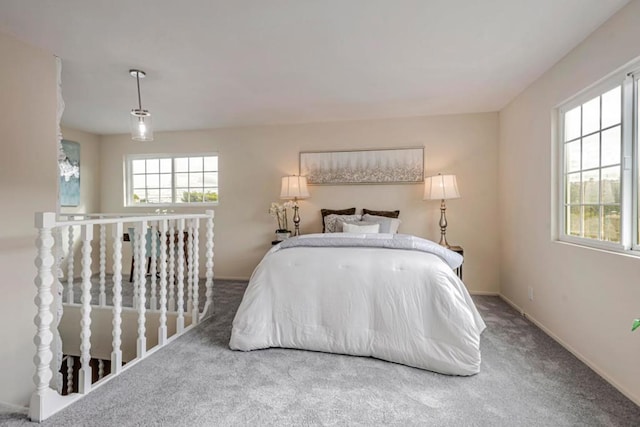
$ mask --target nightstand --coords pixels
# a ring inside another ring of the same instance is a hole
[[[459,254],[464,257],[464,251],[462,247],[460,246],[450,246],[450,248],[449,249]],[[454,270],[458,277],[462,280],[463,276],[463,274],[462,263],[459,267]]]

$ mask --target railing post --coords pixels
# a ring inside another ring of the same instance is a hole
[[[34,282],[37,288],[37,294],[34,300],[37,307],[37,313],[33,321],[37,329],[34,341],[36,348],[36,353],[33,360],[36,368],[36,372],[33,378],[36,389],[31,396],[29,412],[30,418],[35,421],[40,421],[47,417],[51,409],[47,397],[54,391],[48,386],[53,374],[50,364],[52,357],[51,344],[53,337],[50,327],[53,317],[51,310],[51,305],[53,301],[53,296],[51,289],[54,279],[52,272],[52,267],[55,261],[52,251],[54,240],[51,229],[56,225],[55,213],[48,212],[46,213],[36,213],[35,218],[35,225],[38,230],[38,237],[36,241],[38,252],[35,262],[38,272]]]
[[[73,392],[73,374],[74,360],[73,356],[69,355],[68,357],[67,355],[67,394],[72,394]]]
[[[176,233],[174,228],[175,220],[170,220],[169,223],[169,275],[168,279],[169,279],[168,287],[169,285],[169,290],[168,311],[175,312],[176,308],[175,301],[175,253]]]
[[[105,292],[106,274],[106,225],[102,224],[99,227],[100,232],[99,237],[99,266],[100,270],[99,275],[99,305],[102,307],[106,306],[106,296]]]
[[[177,289],[177,295],[178,299],[177,304],[177,309],[178,315],[176,321],[176,331],[179,335],[184,329],[184,258],[185,254],[184,249],[184,237],[185,219],[182,218],[178,220],[178,258]]]
[[[157,266],[157,243],[158,239],[157,230],[158,232],[157,225],[151,225],[151,251],[150,258],[151,256],[150,269],[151,279],[150,302],[150,310],[157,310],[157,303],[156,288],[157,282],[156,278]]]
[[[92,370],[90,364],[90,351],[91,345],[90,341],[91,331],[90,327],[91,323],[91,245],[91,241],[93,237],[93,225],[92,224],[82,226],[82,257],[81,261],[82,271],[81,321],[81,341],[80,352],[81,366],[79,374],[79,393],[84,394],[88,393],[91,389],[92,379]]]
[[[113,274],[112,278],[113,282],[112,311],[113,315],[112,324],[112,338],[113,336],[111,359],[111,373],[118,374],[122,369],[121,333],[122,334],[121,326],[122,322],[122,247],[123,225],[121,222],[116,222],[113,228],[113,236],[114,240],[113,247]]]
[[[139,246],[139,242],[141,238],[139,232],[138,227],[134,225],[135,226],[131,228],[132,232],[130,238],[132,250],[132,255],[133,261],[134,266],[132,267],[133,273],[133,297],[132,304],[133,308],[138,307],[139,284],[139,275],[138,273],[141,262],[144,266],[144,254],[140,256]]]
[[[193,285],[192,298],[192,323],[195,325],[199,323],[199,219],[194,219],[193,222],[192,232],[193,236],[193,258],[191,259],[193,280],[192,287]]]
[[[137,350],[137,357],[140,358],[144,357],[146,350],[146,324],[145,326],[146,319],[145,315],[146,311],[146,263],[144,262],[146,249],[146,239],[147,221],[143,220],[138,224],[136,228],[138,251],[139,258],[141,262],[137,263],[139,290],[138,295],[138,303],[137,307],[138,311],[138,327]]]
[[[161,238],[160,243],[160,310],[158,334],[158,345],[161,346],[165,345],[167,341],[167,288],[167,239],[173,239],[172,235],[167,236],[167,220],[160,220],[160,232]]]
[[[67,266],[67,302],[73,305],[74,301],[74,230],[73,226],[68,226],[68,243]]]
[[[213,275],[214,259],[213,261],[214,253],[214,244],[213,240],[214,236],[214,210],[207,210],[206,213],[208,216],[206,224],[206,281],[205,285],[206,291],[206,296],[205,305],[200,318],[207,317],[213,312],[212,300],[213,292]]]
[[[187,253],[186,257],[187,267],[187,303],[186,312],[189,313],[192,311],[193,297],[193,262],[194,242],[193,239],[193,220],[189,220],[187,223]]]

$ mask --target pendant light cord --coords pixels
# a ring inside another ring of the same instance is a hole
[[[138,94],[139,108],[140,112],[142,109],[141,102],[141,98],[139,80],[139,76],[140,72],[138,71],[136,72],[137,88]]]

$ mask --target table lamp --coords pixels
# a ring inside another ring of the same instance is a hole
[[[290,175],[292,176],[288,176],[282,177],[281,191],[280,198],[283,199],[293,199],[294,203],[293,206],[294,214],[293,218],[294,224],[294,236],[299,235],[299,228],[300,222],[299,209],[297,201],[301,199],[309,198],[310,196],[307,186],[307,180],[305,176]]]
[[[451,248],[446,239],[446,233],[447,223],[445,211],[446,211],[446,207],[445,200],[450,199],[460,198],[455,175],[443,175],[439,174],[425,179],[424,200],[441,200],[441,215],[439,223],[441,231],[441,236],[439,244],[447,248]]]

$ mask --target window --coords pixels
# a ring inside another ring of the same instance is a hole
[[[638,76],[626,70],[617,73],[603,82],[577,96],[560,107],[558,121],[560,168],[560,240],[601,248],[619,250],[638,249],[638,166],[637,120],[639,101]]]
[[[215,205],[218,201],[218,154],[200,154],[187,156],[157,155],[137,155],[127,157],[126,165],[127,189],[126,206],[149,205],[196,204],[208,203]]]

